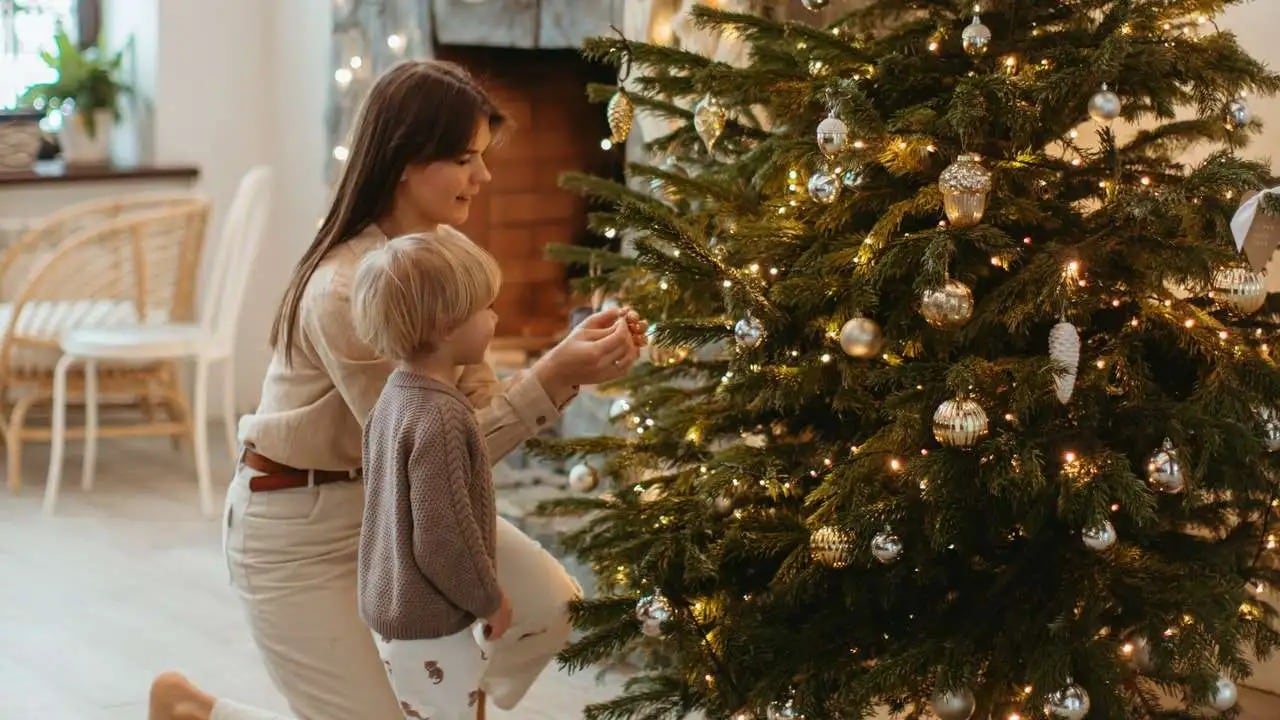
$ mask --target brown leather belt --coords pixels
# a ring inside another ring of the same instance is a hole
[[[252,492],[264,492],[323,485],[336,482],[358,481],[362,478],[360,471],[303,470],[280,464],[246,447],[241,454],[241,463],[250,468],[264,474],[249,479],[249,487]]]

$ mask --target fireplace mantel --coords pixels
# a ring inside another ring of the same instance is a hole
[[[610,34],[612,26],[622,28],[624,0],[597,0],[586,2],[577,0],[432,0],[435,42],[439,45],[451,45],[537,49],[577,49],[587,37]]]

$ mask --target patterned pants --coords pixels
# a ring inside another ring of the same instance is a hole
[[[488,660],[474,637],[473,627],[443,638],[411,640],[388,640],[374,632],[373,637],[391,685],[406,720],[475,720],[480,693],[479,685]]]

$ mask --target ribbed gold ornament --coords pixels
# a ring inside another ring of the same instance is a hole
[[[811,556],[814,561],[831,568],[840,569],[847,567],[850,563],[852,558],[852,538],[842,529],[832,526],[823,526],[812,533],[809,544]]]
[[[1265,272],[1256,272],[1247,267],[1241,265],[1223,268],[1215,272],[1212,280],[1214,300],[1230,310],[1243,315],[1248,315],[1258,311],[1265,304],[1267,295]]]
[[[967,398],[957,398],[945,401],[938,407],[933,417],[933,432],[936,439],[943,445],[954,447],[970,447],[988,433],[988,418],[982,407],[976,402]]]
[[[607,118],[611,133],[611,141],[615,144],[625,142],[632,128],[634,119],[634,105],[625,92],[619,91],[612,96],[607,106]]]

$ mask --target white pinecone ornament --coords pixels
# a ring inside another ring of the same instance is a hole
[[[1070,323],[1063,321],[1054,326],[1049,335],[1049,355],[1060,368],[1054,373],[1055,393],[1060,402],[1064,404],[1069,402],[1073,392],[1078,370],[1081,346],[1080,338],[1076,327]]]

